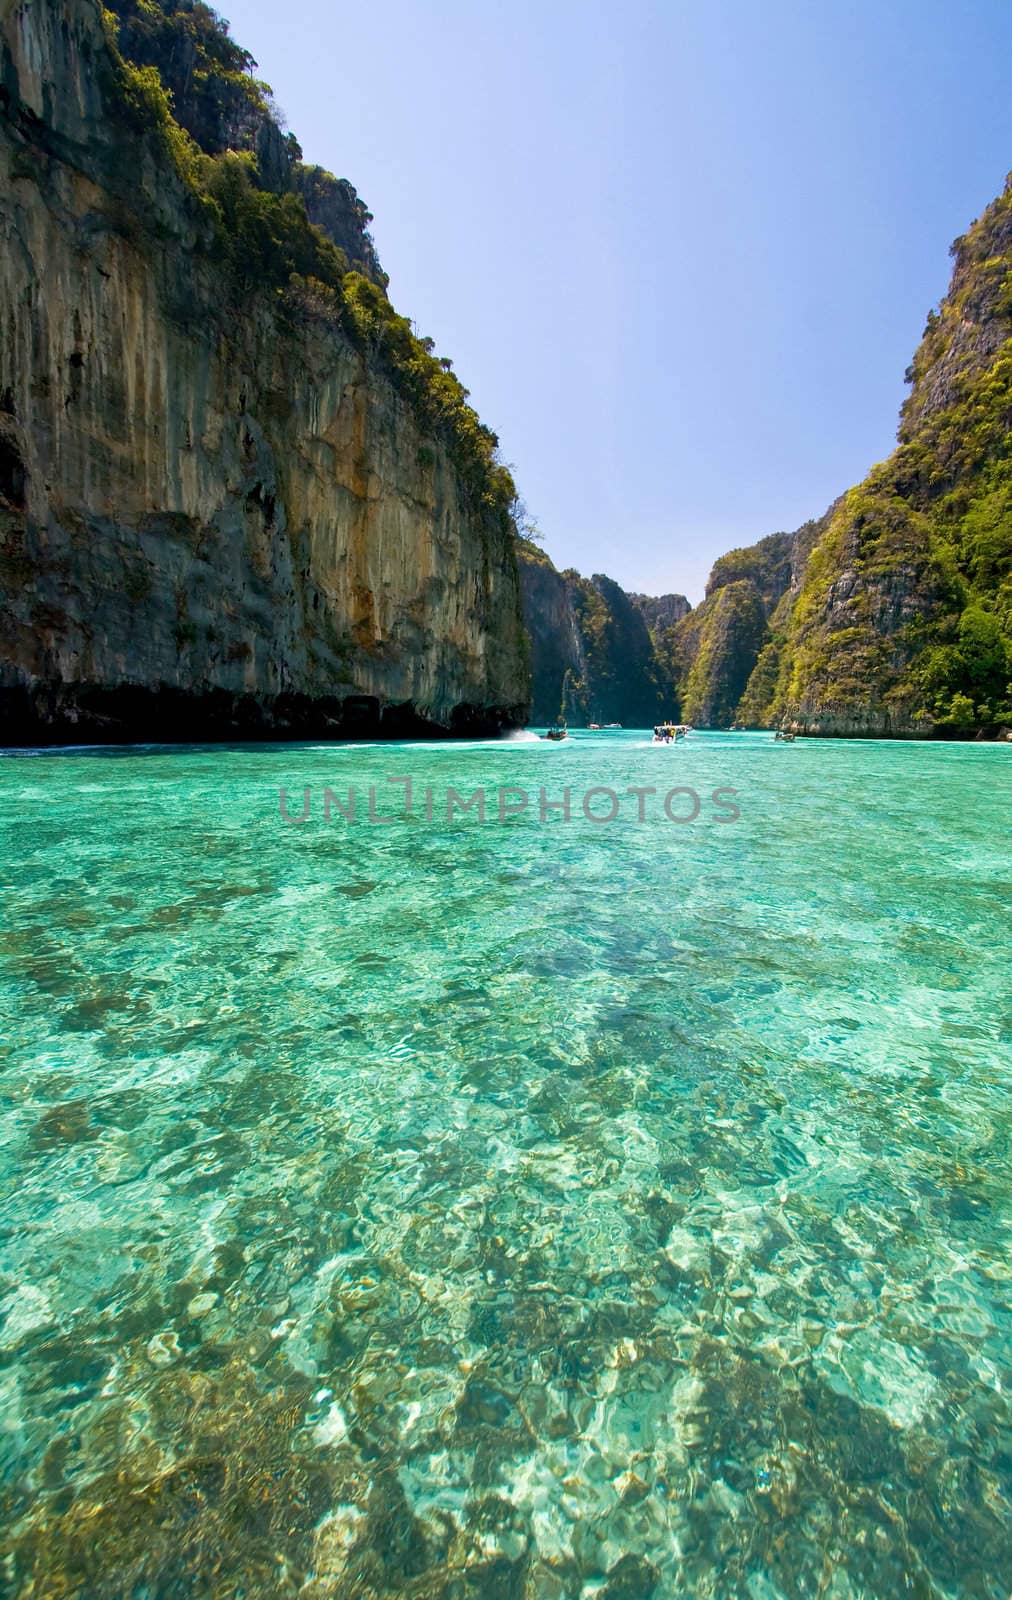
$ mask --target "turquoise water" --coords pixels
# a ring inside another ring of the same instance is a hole
[[[709,1597],[719,1600],[1009,1598],[1009,905],[1010,747],[772,740],[768,735],[700,735],[668,750],[627,732],[537,743],[193,749],[23,755],[0,760],[0,1027],[0,1461],[0,1592],[23,1597],[297,1597],[303,1600]],[[489,789],[491,815],[444,819],[447,786]],[[578,803],[590,785],[616,789],[620,820],[591,824]],[[701,814],[683,825],[662,814],[668,785],[696,789]],[[498,824],[494,790],[525,785],[533,808]],[[323,818],[323,787],[361,795],[356,819]],[[537,817],[537,788],[557,800],[570,784],[574,815]],[[362,810],[370,783],[394,822],[372,825]],[[308,823],[281,822],[278,787],[297,816],[310,787]],[[629,787],[657,786],[638,822]],[[413,777],[409,816],[389,776]]]

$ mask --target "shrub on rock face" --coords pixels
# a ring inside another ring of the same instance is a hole
[[[871,720],[873,706],[900,708],[905,730],[969,731],[999,722],[1012,696],[1012,447],[1012,184],[954,247],[955,265],[950,292],[929,322],[908,376],[914,388],[902,411],[899,449],[847,498],[813,555],[790,620],[772,713],[793,700],[838,711],[846,704]],[[863,665],[839,634],[839,614],[845,604],[866,632]]]
[[[677,627],[685,651],[685,675],[682,687],[682,714],[687,722],[701,726],[729,726],[733,721],[759,653],[767,637],[767,615],[763,600],[752,579],[743,577],[717,587],[696,610]]]
[[[825,518],[793,535],[789,558],[774,537],[715,562],[704,605],[674,629],[669,652],[684,674],[696,674],[685,714],[718,704],[704,692],[704,679],[713,688],[714,651],[705,645],[719,591],[747,580],[769,605],[777,583],[784,589],[773,605],[747,687],[733,713],[739,724],[774,723],[787,716],[824,731],[967,733],[1001,724],[1012,710],[1012,252],[1012,180],[1002,195],[954,246],[955,265],[949,294],[928,320],[923,340],[908,373],[913,390],[903,409],[897,450],[830,509]]]
[[[273,119],[273,101],[269,86],[254,76],[257,61],[231,39],[227,22],[200,0],[106,0],[106,9],[121,55],[140,69],[154,71],[172,99],[176,121],[204,152],[217,155],[228,149],[254,148],[259,127],[269,118]]]
[[[112,0],[104,16],[117,59],[120,113],[138,133],[160,143],[204,215],[217,262],[226,270],[224,290],[243,300],[251,293],[273,290],[289,313],[337,319],[358,343],[384,363],[391,378],[426,427],[441,437],[476,501],[507,519],[517,494],[509,469],[498,459],[498,438],[477,416],[448,358],[436,357],[432,340],[417,337],[409,320],[398,315],[385,293],[386,276],[380,269],[365,225],[373,219],[350,184],[316,167],[303,167],[298,142],[281,130],[269,86],[252,75],[257,62],[231,39],[227,23],[199,0]],[[351,270],[349,252],[310,217],[307,201],[321,219],[340,217],[340,236],[356,253],[357,269]]]

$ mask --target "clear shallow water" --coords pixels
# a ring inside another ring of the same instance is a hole
[[[775,747],[768,736],[702,735],[668,751],[615,733],[537,744],[252,748],[26,755],[0,760],[0,1177],[0,1593],[29,1597],[418,1597],[732,1597],[750,1600],[1009,1597],[1009,1125],[1010,748],[822,741]],[[440,820],[446,786],[573,786],[574,817]],[[701,816],[683,827],[623,796],[621,823],[595,826],[579,815],[585,787],[672,784],[699,791]],[[322,788],[385,787],[379,811],[404,810],[388,775],[413,776],[416,814],[383,826],[322,819]],[[736,788],[740,820],[717,823],[711,789]],[[310,785],[310,822],[282,824],[279,785],[296,815]],[[435,821],[424,820],[424,784],[435,789]]]

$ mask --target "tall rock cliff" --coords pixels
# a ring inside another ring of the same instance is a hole
[[[767,613],[753,584],[744,578],[721,586],[674,629],[667,643],[672,674],[681,685],[683,717],[698,727],[728,727],[734,721],[738,704],[766,638]]]
[[[703,603],[655,635],[662,671],[680,686],[683,717],[700,727],[729,727],[737,719],[740,702],[763,649],[771,639],[771,620],[791,583],[795,553],[802,534],[775,533],[749,547],[739,548],[720,558],[712,569]]]
[[[657,605],[646,597],[629,595],[607,576],[599,573],[588,579],[571,570],[559,573],[543,550],[524,540],[519,547],[524,614],[531,640],[533,720],[542,724],[554,721],[562,709],[574,721],[619,722],[631,727],[651,726],[659,717],[677,714],[674,687],[659,668],[655,644],[648,627],[643,602]],[[679,596],[666,599],[686,602]]]
[[[671,691],[659,673],[655,646],[641,610],[615,581],[603,574],[595,574],[588,580],[574,572],[566,573],[587,667],[585,690],[588,719],[602,723],[617,722],[633,727],[650,726],[660,718],[677,714]]]
[[[113,22],[117,47],[127,61],[142,69],[154,69],[171,101],[173,118],[203,153],[217,157],[228,151],[247,153],[255,159],[258,183],[273,193],[293,192],[303,198],[310,221],[320,226],[344,253],[350,265],[384,288],[388,280],[381,268],[367,227],[373,218],[351,184],[320,167],[302,163],[302,150],[293,133],[284,133],[270,87],[254,75],[258,62],[231,38],[228,25],[200,0],[109,0],[105,8]]]
[[[902,411],[898,449],[818,519],[791,535],[778,534],[717,561],[702,605],[661,636],[661,667],[681,685],[685,718],[706,726],[789,724],[808,734],[987,737],[1012,719],[1012,179],[1002,194],[953,246],[954,268],[949,292],[929,322],[907,377],[913,387]]]
[[[767,721],[785,719],[808,733],[986,736],[1012,717],[1012,182],[953,248],[954,266],[950,291],[930,320],[907,377],[913,386],[902,413],[898,450],[831,508],[781,622],[782,640],[750,699]]]
[[[641,612],[653,637],[674,625],[687,615],[692,608],[685,595],[672,593],[656,597],[632,593],[628,597]]]
[[[562,710],[565,696],[567,716],[571,710],[577,720],[586,718],[584,691],[587,674],[587,664],[569,584],[542,549],[525,539],[518,546],[523,614],[530,640],[532,720],[541,725],[554,722]]]
[[[523,721],[530,692],[508,476],[455,378],[390,306],[354,190],[303,166],[264,104],[255,106],[226,58],[221,93],[201,103],[209,73],[194,69],[193,49],[222,53],[222,27],[204,6],[121,6],[104,21],[97,0],[0,0],[0,741],[491,730]],[[215,37],[157,43],[128,61],[118,51],[131,10],[151,21],[185,12]],[[178,54],[175,98],[167,97],[156,60]]]

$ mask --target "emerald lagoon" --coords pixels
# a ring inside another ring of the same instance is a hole
[[[1010,1577],[1010,963],[1012,746],[817,740],[775,745],[770,734],[697,734],[669,749],[637,732],[484,743],[188,747],[8,753],[0,762],[2,1206],[0,1261],[0,1593],[24,1600],[393,1600],[697,1600],[1008,1600]],[[525,813],[445,816],[444,795],[512,786],[532,795]],[[381,823],[322,811],[325,790],[376,794]],[[615,822],[588,821],[581,797],[611,787],[622,800]],[[671,822],[662,803],[672,785],[700,795],[695,820]],[[537,814],[539,789],[573,807]],[[641,821],[629,788],[654,788]],[[720,813],[712,791],[737,791]]]

